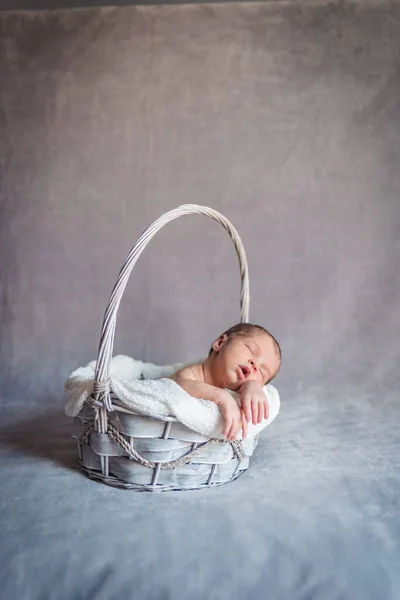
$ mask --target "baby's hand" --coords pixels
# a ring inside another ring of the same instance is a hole
[[[268,419],[269,413],[269,406],[268,401],[261,385],[254,381],[248,381],[242,385],[239,391],[241,399],[241,407],[246,417],[247,421],[251,422],[255,425],[265,419]]]
[[[236,401],[229,393],[224,390],[218,405],[224,421],[223,435],[229,440],[235,440],[241,429],[242,431],[243,438],[246,438],[248,426],[244,411],[239,407]]]

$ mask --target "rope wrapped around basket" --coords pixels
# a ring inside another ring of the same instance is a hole
[[[229,476],[229,480],[237,476],[239,467],[248,456],[244,452],[241,442],[211,439],[203,443],[193,443],[191,450],[178,458],[171,460],[155,461],[141,455],[133,446],[133,438],[128,438],[111,423],[108,414],[115,410],[121,410],[111,399],[110,369],[113,351],[117,315],[121,300],[134,265],[149,242],[164,225],[182,216],[193,214],[205,215],[221,224],[231,237],[238,257],[241,280],[240,300],[241,312],[240,322],[248,321],[249,313],[249,281],[247,260],[244,248],[237,231],[227,218],[212,208],[191,204],[185,204],[163,215],[146,228],[133,247],[120,271],[115,285],[110,296],[103,320],[93,386],[93,395],[88,402],[94,409],[93,421],[83,422],[78,439],[78,444],[85,444],[80,449],[80,454],[88,451],[92,435],[105,435],[109,445],[115,443],[114,454],[98,452],[99,460],[99,468],[92,467],[92,461],[83,467],[88,474],[111,484],[136,489],[154,489],[160,470],[174,470],[192,465],[192,470],[196,471],[199,457],[203,454],[209,452],[212,446],[224,444],[231,448],[233,457],[237,464],[236,469]],[[120,481],[115,474],[121,466],[121,453],[144,468],[155,470],[151,485],[138,485]],[[166,424],[163,433],[158,439],[162,440],[177,439],[168,437],[172,422]],[[211,484],[218,466],[214,463],[207,481],[207,486]],[[109,461],[114,461],[114,475],[110,475]],[[201,487],[203,484],[181,486],[179,489]],[[166,489],[178,489],[176,486],[166,486]],[[188,475],[186,470],[183,477]],[[125,413],[131,412],[125,409]]]
[[[215,439],[211,439],[196,449],[192,450],[179,459],[161,463],[147,460],[134,450],[120,434],[117,429],[108,423],[108,429],[107,433],[124,449],[129,456],[144,466],[151,468],[155,468],[160,464],[160,469],[172,469],[188,463],[194,458],[202,455],[205,449],[217,443],[225,444],[225,440]],[[229,441],[235,457],[241,460],[245,457],[242,446],[241,441]],[[87,423],[79,436],[80,442],[87,443],[90,433],[94,428],[93,423]]]

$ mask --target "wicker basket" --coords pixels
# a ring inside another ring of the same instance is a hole
[[[173,417],[159,418],[140,415],[124,407],[113,392],[110,383],[110,370],[118,308],[132,269],[140,255],[154,235],[167,223],[181,216],[191,214],[201,214],[214,219],[226,229],[233,241],[238,256],[241,276],[241,321],[248,321],[249,303],[249,285],[246,255],[237,231],[225,217],[213,209],[197,205],[183,205],[163,215],[145,230],[129,254],[120,272],[109,301],[104,317],[94,380],[93,394],[75,419],[73,435],[77,440],[81,467],[88,476],[110,485],[140,491],[161,491],[194,489],[219,485],[235,479],[246,469],[257,442],[257,436],[234,442],[207,438],[189,429]]]

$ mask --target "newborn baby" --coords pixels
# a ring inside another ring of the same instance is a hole
[[[207,359],[203,363],[187,366],[170,377],[192,396],[214,402],[218,405],[224,420],[223,436],[233,441],[241,430],[244,439],[247,434],[248,422],[256,424],[268,418],[268,402],[262,387],[273,379],[279,370],[281,362],[281,353],[279,344],[271,334],[261,326],[245,323],[241,323],[229,329],[214,341]],[[231,394],[227,390],[236,391],[240,396],[240,407]]]

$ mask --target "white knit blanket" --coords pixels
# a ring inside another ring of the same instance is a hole
[[[222,438],[223,423],[220,411],[216,404],[209,401],[192,397],[175,382],[167,377],[189,363],[182,363],[166,366],[157,366],[150,363],[145,363],[123,355],[113,357],[110,370],[111,390],[118,398],[118,403],[127,408],[144,415],[165,417],[170,416],[176,417],[181,423],[198,433],[211,438]],[[65,406],[65,411],[68,416],[74,416],[78,415],[85,401],[92,393],[96,361],[92,361],[85,367],[81,367],[74,371],[65,383],[65,390],[68,396],[68,400]],[[278,392],[274,386],[268,384],[263,388],[269,404],[269,418],[256,425],[249,424],[248,435],[252,436],[258,433],[273,421],[279,413],[280,401]],[[230,392],[238,402],[240,405],[240,396],[234,392]],[[240,434],[237,439],[241,439]]]

